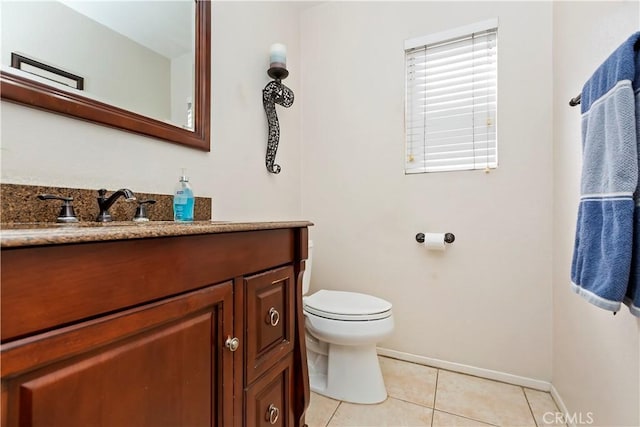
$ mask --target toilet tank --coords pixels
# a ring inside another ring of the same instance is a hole
[[[310,278],[312,267],[312,259],[313,243],[310,239],[308,242],[308,258],[305,263],[305,270],[303,276],[303,282],[302,287],[303,295],[305,295],[309,292],[310,282]]]

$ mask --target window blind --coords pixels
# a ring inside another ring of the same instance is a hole
[[[406,151],[405,174],[415,173],[495,168],[498,162],[496,122],[497,100],[497,21],[490,21],[491,28],[478,29],[478,24],[468,33],[451,37],[456,31],[444,33],[439,41],[437,35],[419,39],[410,40],[405,43],[406,71],[406,108],[405,117]]]

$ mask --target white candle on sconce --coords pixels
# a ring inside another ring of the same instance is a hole
[[[282,68],[286,69],[286,45],[279,43],[273,43],[270,48],[270,68]]]

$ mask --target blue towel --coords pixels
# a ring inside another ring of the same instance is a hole
[[[640,170],[638,185],[634,197],[635,203],[634,240],[633,242],[630,281],[624,301],[633,315],[640,317]],[[635,67],[636,74],[632,84],[634,90],[635,98],[636,130],[638,141],[638,159],[640,166],[640,54],[639,50],[640,40],[635,43],[636,50],[635,61]]]
[[[640,80],[637,74],[635,45],[640,39],[640,31],[625,41],[595,72],[585,85],[581,94],[583,162],[581,181],[581,193],[571,274],[572,289],[591,303],[606,310],[618,311],[623,300],[629,305],[635,315],[640,315],[640,310],[636,310],[640,301],[640,290],[638,286],[638,265],[640,229],[636,212],[638,181],[639,155],[636,111],[640,112],[634,92],[634,87]],[[632,275],[632,263],[635,270]]]
[[[637,200],[634,225],[635,227],[633,249],[633,257],[631,265],[631,274],[630,281],[624,300],[624,302],[635,316],[640,317],[640,235],[640,210],[640,204]]]

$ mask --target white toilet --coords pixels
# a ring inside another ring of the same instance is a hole
[[[373,296],[350,292],[321,290],[311,295],[303,297],[306,333],[306,340],[310,385],[311,390],[317,393],[334,399],[363,404],[372,404],[384,401],[387,395],[376,352],[376,344],[391,334],[394,327],[391,303]],[[303,280],[303,295],[308,294],[312,265],[312,252],[313,244],[309,240],[309,250]]]

